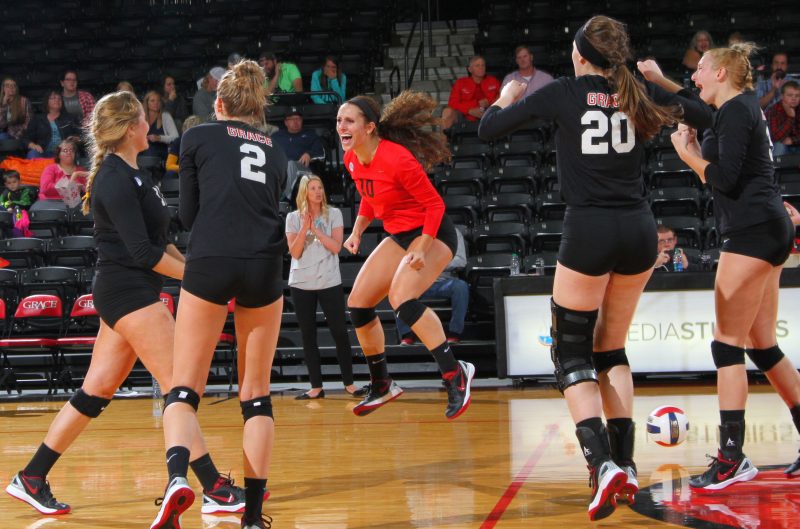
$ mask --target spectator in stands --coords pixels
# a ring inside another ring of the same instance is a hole
[[[11,170],[3,173],[3,180],[5,188],[0,196],[0,204],[7,210],[12,210],[18,208],[26,210],[30,208],[35,199],[32,192],[32,188],[27,186],[20,186],[20,176],[19,172]]]
[[[800,79],[793,76],[787,76],[788,68],[788,54],[782,51],[774,54],[772,58],[770,76],[759,79],[756,85],[756,94],[759,99],[759,103],[762,109],[765,109],[774,103],[778,102],[781,98],[781,88],[786,81],[791,80],[799,81]]]
[[[554,80],[552,76],[548,73],[534,67],[534,56],[532,51],[528,46],[520,45],[515,50],[515,60],[519,69],[506,75],[503,80],[501,88],[513,80],[526,84],[526,90],[523,97],[530,94]]]
[[[175,77],[168,75],[164,77],[162,85],[162,102],[164,111],[169,113],[173,118],[177,127],[180,129],[183,122],[189,115],[188,106],[184,97],[178,93],[176,86]]]
[[[78,123],[85,126],[89,121],[95,105],[95,99],[88,91],[78,90],[78,79],[76,70],[69,69],[65,71],[61,81],[63,101],[66,112],[72,115]]]
[[[59,145],[56,150],[54,163],[46,167],[41,175],[38,200],[32,206],[31,210],[46,209],[66,209],[66,205],[55,186],[61,179],[68,179],[78,184],[81,188],[85,187],[88,172],[76,163],[76,157],[80,144],[80,138],[72,136],[63,140]]]
[[[29,124],[32,114],[31,104],[27,98],[19,94],[18,86],[15,80],[9,77],[4,77],[2,81],[2,90],[0,98],[0,139],[11,139],[22,140],[25,132]]]
[[[64,138],[80,135],[80,127],[74,118],[63,109],[63,97],[60,90],[53,89],[47,93],[46,103],[47,107],[46,113],[40,114],[34,114],[24,135],[23,141],[28,149],[28,158],[46,158],[53,157],[58,146]]]
[[[704,30],[698,30],[693,36],[690,42],[689,48],[686,51],[683,58],[682,63],[686,68],[693,71],[697,69],[697,65],[703,54],[714,46],[713,40],[709,32]]]
[[[657,271],[661,271],[674,272],[674,258],[677,242],[677,237],[673,229],[664,225],[658,225],[657,229],[658,241],[658,255],[653,268]],[[685,252],[682,252],[681,257],[683,266],[683,270],[687,270],[689,266],[689,262]]]
[[[237,52],[232,52],[227,59],[227,69],[229,70],[245,58]]]
[[[278,93],[294,93],[303,91],[302,77],[298,68],[295,64],[287,62],[279,61],[274,53],[265,51],[260,54],[259,63],[265,72],[267,95]]]
[[[192,105],[192,113],[197,116],[204,122],[215,119],[214,112],[214,102],[216,98],[216,92],[218,83],[224,74],[226,70],[218,66],[211,68],[207,75],[198,82],[198,90],[194,97]]]
[[[126,80],[123,80],[118,83],[116,87],[116,91],[126,91],[131,93],[135,95],[136,93],[133,86],[130,82]]]
[[[310,90],[313,92],[324,91],[334,91],[339,97],[332,95],[312,95],[311,98],[314,103],[319,104],[339,104],[346,100],[346,89],[347,77],[341,70],[337,58],[331,55],[327,55],[324,60],[323,66],[312,73]]]
[[[353,382],[352,351],[346,323],[346,312],[338,256],[343,240],[343,218],[340,210],[328,205],[322,180],[316,174],[301,177],[296,203],[298,208],[287,215],[286,222],[286,234],[292,259],[288,282],[299,326],[301,331],[305,362],[308,368],[311,389],[297,396],[297,400],[324,398],[320,354],[317,342],[317,326],[316,317],[317,303],[321,306],[329,329],[336,344],[336,350],[345,389],[350,395],[362,397],[367,393],[357,389]]]
[[[467,261],[465,244],[461,232],[457,230],[457,251],[448,265],[431,286],[421,295],[419,299],[444,298],[450,299],[452,308],[451,315],[448,325],[447,342],[451,344],[460,342],[464,329],[464,324],[469,302],[469,285],[458,277],[458,272],[464,270]],[[411,330],[402,319],[397,318],[397,328],[401,341],[401,345],[412,345],[414,341],[414,336]]]
[[[160,159],[166,161],[168,150],[168,145],[174,140],[178,138],[179,134],[171,115],[163,110],[160,93],[153,90],[147,93],[144,98],[143,103],[145,110],[145,118],[149,126],[147,138],[149,143],[148,149],[140,154],[147,156],[152,156]]]
[[[288,162],[287,179],[283,195],[283,199],[291,199],[293,188],[299,177],[303,174],[308,174],[312,172],[310,168],[312,161],[325,159],[325,152],[323,143],[317,134],[312,130],[303,128],[303,118],[300,108],[293,106],[286,115],[284,121],[285,129],[278,130],[270,137],[285,152]]]
[[[442,129],[447,130],[462,119],[473,121],[480,119],[486,110],[499,96],[500,84],[497,78],[486,74],[486,62],[482,56],[477,55],[470,58],[467,70],[469,75],[456,80],[451,90],[447,106],[442,113]]]
[[[769,127],[771,139],[773,143],[773,156],[779,156],[789,153],[800,152],[800,116],[797,111],[800,100],[800,83],[791,80],[784,83],[781,87],[781,99],[779,103],[770,106],[765,113]]]
[[[182,135],[173,140],[170,144],[168,149],[168,153],[165,166],[166,172],[164,176],[166,178],[178,178],[180,146]],[[182,133],[184,133],[191,128],[201,123],[199,116],[191,115],[187,117],[183,123]]]

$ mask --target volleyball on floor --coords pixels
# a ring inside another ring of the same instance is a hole
[[[676,446],[685,441],[689,427],[689,423],[684,411],[678,407],[672,406],[662,406],[653,410],[649,415],[647,421],[647,434],[650,439],[661,446],[671,447]]]

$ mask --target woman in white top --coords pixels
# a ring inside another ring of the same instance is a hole
[[[312,389],[297,396],[297,400],[324,398],[320,354],[317,342],[316,307],[318,302],[322,309],[328,326],[336,344],[337,355],[346,392],[360,398],[366,393],[357,389],[353,381],[352,350],[346,326],[345,304],[338,257],[343,242],[343,220],[341,210],[328,205],[323,184],[319,176],[309,175],[301,177],[297,198],[297,209],[288,215],[286,221],[286,234],[292,259],[289,280],[291,294],[302,336],[304,354]]]
[[[178,131],[172,116],[167,112],[163,110],[163,106],[161,95],[156,91],[151,90],[145,95],[143,103],[145,110],[145,115],[149,128],[147,136],[149,147],[142,155],[158,157],[166,161],[169,144],[179,136]]]

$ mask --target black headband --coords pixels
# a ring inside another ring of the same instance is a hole
[[[585,34],[585,25],[579,28],[576,33],[574,39],[577,50],[581,56],[588,60],[592,64],[603,69],[611,68],[611,64],[608,59],[604,56],[590,43]]]
[[[363,100],[359,99],[351,99],[346,101],[346,103],[352,104],[358,107],[362,112],[365,116],[368,122],[372,122],[376,123],[376,125],[380,122],[380,118],[371,107],[370,105]]]

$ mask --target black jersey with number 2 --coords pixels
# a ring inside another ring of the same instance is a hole
[[[586,75],[575,78],[560,78],[504,109],[492,105],[480,121],[479,136],[486,141],[504,136],[534,118],[555,120],[557,127],[555,139],[557,153],[557,170],[563,198],[568,205],[574,207],[590,206],[613,207],[638,205],[648,200],[641,169],[645,152],[643,140],[637,136],[633,123],[619,108],[618,100],[604,77],[596,75]],[[679,105],[684,109],[684,121],[695,127],[704,128],[711,124],[711,111],[702,101],[683,90],[676,94],[670,93],[651,83],[645,82],[647,93],[655,103],[666,106]]]
[[[279,201],[286,177],[287,163],[283,150],[272,145],[271,139],[258,129],[239,121],[218,121],[201,125],[188,130],[182,137],[180,157],[179,213],[182,224],[192,231],[186,256],[188,260],[203,257],[225,257],[246,258],[261,257],[286,251],[286,243],[282,220],[279,214]]]

